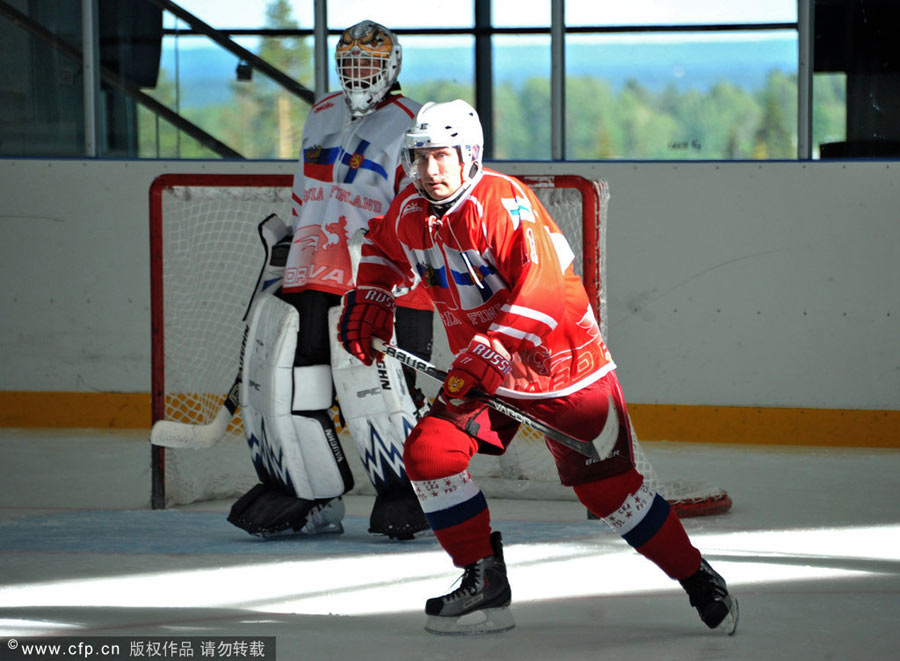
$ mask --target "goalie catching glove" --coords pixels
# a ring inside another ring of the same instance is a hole
[[[344,298],[343,308],[338,327],[338,339],[346,351],[366,365],[373,364],[373,352],[370,338],[374,335],[389,343],[393,336],[396,303],[392,294],[386,290],[376,287],[359,287],[348,292]]]
[[[476,334],[465,351],[459,354],[453,362],[442,388],[445,397],[452,401],[464,397],[473,388],[477,388],[488,395],[493,396],[511,370],[509,353],[499,340],[489,338],[482,334]]]

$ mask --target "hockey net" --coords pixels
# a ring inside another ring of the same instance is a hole
[[[166,419],[193,424],[209,424],[218,411],[237,371],[245,312],[264,255],[256,225],[272,212],[291,222],[291,175],[168,174],[157,177],[150,189],[152,360],[152,420]],[[209,449],[177,449],[152,446],[152,504],[154,508],[238,496],[257,483],[237,411],[224,439]],[[582,276],[606,337],[607,304],[605,270],[606,217],[609,194],[606,183],[571,175],[520,176],[532,187],[569,240],[576,255],[575,270]],[[573,490],[560,486],[551,457],[540,435],[524,426],[502,457],[476,456],[469,469],[487,495],[498,497],[552,499],[574,499]],[[719,513],[729,510],[732,501],[723,489],[704,482],[658,478],[641,445],[635,440],[636,465],[652,487],[669,500],[682,517]],[[374,493],[347,432],[338,427],[354,472],[357,493]],[[450,364],[441,328],[436,328],[433,361],[440,366]],[[418,381],[429,393],[426,376]]]

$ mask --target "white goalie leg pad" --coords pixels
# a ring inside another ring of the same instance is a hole
[[[304,499],[332,498],[344,493],[344,483],[333,450],[337,438],[329,440],[321,424],[313,418],[293,414],[295,369],[293,363],[299,325],[299,315],[294,307],[267,293],[260,293],[253,302],[248,319],[248,332],[240,394],[243,422],[254,465]],[[315,379],[318,387],[327,382],[328,404],[331,400],[331,385],[327,373],[329,366],[325,365],[310,369],[300,377],[309,381]],[[325,399],[311,397],[314,403]]]
[[[405,438],[416,424],[416,410],[399,362],[389,357],[368,367],[349,354],[337,340],[337,330],[341,309],[335,306],[329,312],[329,327],[331,331],[331,358],[334,383],[343,416],[370,479],[378,492],[407,479],[402,457]]]
[[[350,488],[338,465],[347,463],[335,431],[329,410],[333,400],[333,385],[330,365],[293,367],[292,421],[297,438],[302,439],[300,445],[309,480],[317,499],[339,496]],[[316,418],[302,414],[306,411],[328,413],[328,429]]]

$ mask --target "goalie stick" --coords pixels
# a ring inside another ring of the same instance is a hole
[[[476,391],[470,391],[472,397],[500,412],[517,422],[524,424],[565,446],[591,459],[600,460],[607,456],[615,444],[618,434],[618,425],[606,425],[601,433],[590,442],[579,440],[535,418],[504,400]],[[447,372],[413,354],[373,336],[371,341],[374,349],[392,357],[400,362],[441,382],[446,380]]]
[[[150,442],[154,445],[176,448],[210,448],[224,438],[229,424],[234,416],[239,404],[239,390],[242,378],[243,364],[243,357],[249,329],[245,324],[241,346],[238,373],[214,419],[210,423],[199,425],[168,420],[159,420],[151,427]]]

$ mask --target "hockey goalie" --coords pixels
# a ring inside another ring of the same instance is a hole
[[[404,131],[421,105],[399,94],[397,82],[402,53],[396,36],[385,27],[366,20],[345,30],[335,52],[342,91],[324,96],[312,108],[303,129],[303,147],[293,186],[291,228],[273,214],[259,226],[267,257],[246,317],[247,328],[240,396],[245,432],[259,483],[233,504],[228,520],[251,533],[264,536],[288,533],[314,534],[341,531],[344,508],[341,496],[353,487],[353,477],[330,412],[335,401],[376,494],[368,531],[403,540],[429,528],[405,471],[402,457],[404,440],[425,400],[415,387],[413,373],[388,357],[368,367],[349,355],[335,339],[341,296],[354,286],[348,239],[367,226],[369,218],[385,211],[398,190],[407,184],[400,157]],[[397,344],[425,358],[431,357],[432,313],[430,299],[414,290],[399,297],[396,312]]]

